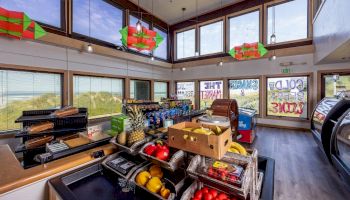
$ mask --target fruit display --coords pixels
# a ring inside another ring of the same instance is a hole
[[[140,109],[136,106],[130,106],[126,108],[128,109],[128,114],[130,121],[131,131],[128,136],[127,141],[128,146],[132,146],[134,143],[144,139],[145,138],[144,127],[144,115]]]
[[[228,148],[228,152],[240,154],[245,156],[249,155],[248,154],[246,150],[243,146],[236,142],[232,142],[229,149]]]
[[[161,140],[157,140],[156,142],[155,140],[155,144],[150,144],[145,147],[143,151],[146,154],[150,156],[152,156],[160,160],[167,161],[169,158],[170,151],[168,146],[165,142]]]
[[[201,126],[202,127],[189,128],[191,127],[187,128],[184,128],[181,130],[186,131],[187,131],[199,134],[210,135],[218,135],[222,134],[222,129],[218,126],[211,126],[208,128],[203,127]]]
[[[183,197],[182,195],[181,200],[237,200],[238,198],[234,196],[228,194],[222,191],[218,190],[214,188],[204,184],[196,181],[191,184],[191,186],[183,193]]]
[[[135,182],[139,185],[146,188],[149,191],[155,194],[159,195],[164,199],[168,199],[171,193],[170,189],[167,188],[166,185],[165,181],[162,180],[163,176],[163,172],[160,166],[156,165],[152,165],[148,170],[149,171],[144,170],[138,173],[135,178]]]

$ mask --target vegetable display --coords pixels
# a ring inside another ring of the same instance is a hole
[[[156,32],[152,30],[150,30],[144,27],[142,27],[142,31],[140,32],[137,31],[136,27],[131,26],[127,26],[125,27],[118,32],[120,32],[122,36],[121,40],[123,45],[127,47],[135,50],[140,51],[146,50],[147,51],[151,51],[158,47],[159,45],[164,39],[161,35]]]
[[[264,45],[258,42],[254,43],[244,43],[243,45],[234,47],[229,51],[229,54],[234,58],[238,60],[246,60],[260,58],[264,56],[268,51],[264,46]]]

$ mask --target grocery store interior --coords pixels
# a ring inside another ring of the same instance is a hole
[[[350,200],[350,49],[350,0],[86,0],[0,0],[0,200],[24,199],[29,200],[140,200],[145,199],[184,200]]]

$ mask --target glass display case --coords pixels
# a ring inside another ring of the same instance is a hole
[[[335,126],[339,119],[342,115],[350,106],[350,99],[344,98],[330,98],[326,97],[319,102],[315,108],[312,114],[311,126],[311,130],[314,138],[319,147],[325,154],[331,163],[332,162],[330,154],[330,141],[334,126]]]
[[[346,183],[350,186],[350,109],[348,109],[342,116],[335,127],[331,138],[331,155],[333,163],[335,167]]]

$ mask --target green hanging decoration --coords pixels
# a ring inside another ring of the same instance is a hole
[[[230,55],[234,58],[238,60],[246,60],[260,58],[264,56],[268,51],[264,46],[264,45],[258,42],[254,43],[244,43],[243,45],[232,48],[229,52]]]
[[[142,31],[138,33],[136,27],[131,26],[127,26],[118,31],[120,32],[122,36],[121,40],[123,45],[129,48],[134,49],[140,51],[146,50],[151,51],[157,48],[161,43],[164,39],[161,35],[156,32],[152,30],[150,30],[144,27],[142,27]]]
[[[11,11],[0,7],[0,35],[1,35],[12,38],[19,39],[25,38],[30,39],[37,39],[42,37],[46,35],[47,34],[45,30],[39,25],[34,21],[29,18],[25,13],[21,12]]]

